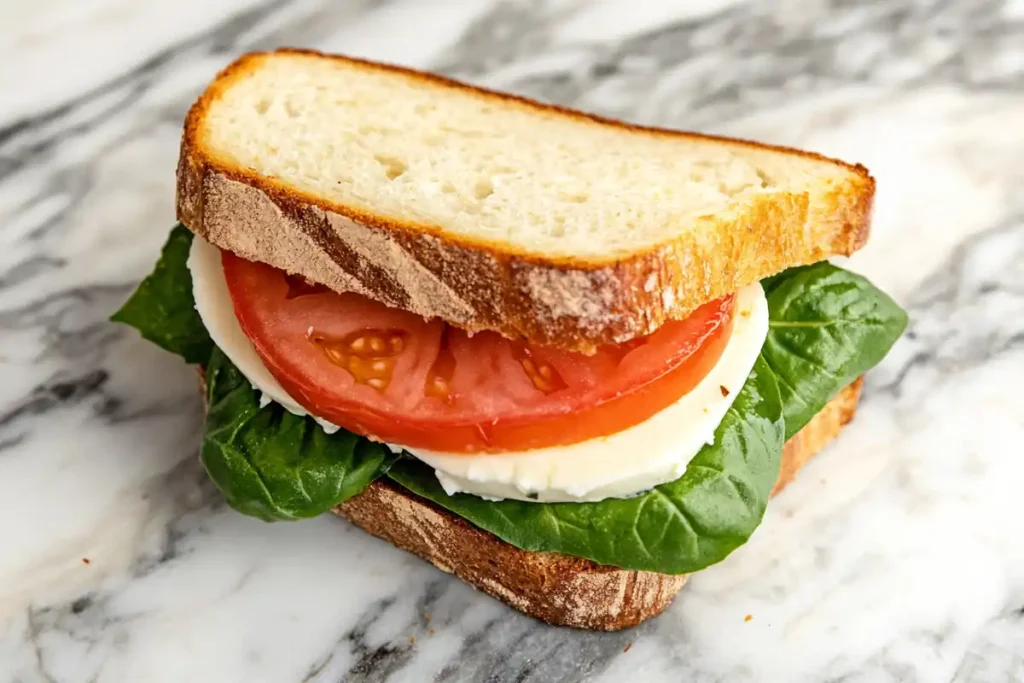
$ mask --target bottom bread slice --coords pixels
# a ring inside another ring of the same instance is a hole
[[[386,480],[380,480],[333,510],[364,530],[410,552],[530,616],[552,624],[607,631],[629,628],[663,611],[682,588],[688,576],[624,570],[564,554],[521,550]],[[803,465],[837,435],[854,416],[863,382],[860,378],[839,392],[807,425],[784,444],[780,474],[772,496],[790,482]]]

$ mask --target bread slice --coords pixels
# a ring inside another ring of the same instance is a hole
[[[805,152],[742,141],[631,125],[464,85],[435,75],[337,56],[290,50],[245,55],[219,74],[187,114],[177,174],[177,214],[188,228],[220,247],[343,291],[354,291],[428,317],[438,317],[468,330],[487,330],[586,353],[603,343],[625,341],[654,331],[667,320],[683,318],[700,305],[785,268],[855,251],[867,238],[875,183],[866,169]]]
[[[525,551],[512,546],[456,516],[386,480],[380,480],[333,510],[368,532],[413,553],[526,614],[552,624],[607,631],[630,627],[665,610],[685,583],[687,576],[617,569],[559,553]],[[807,461],[837,435],[854,416],[863,382],[859,379],[845,388],[784,446],[781,473],[772,495],[781,490]]]

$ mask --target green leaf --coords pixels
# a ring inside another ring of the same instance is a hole
[[[293,415],[275,403],[260,408],[257,393],[242,374],[216,347],[206,368],[208,412],[200,457],[207,471],[230,505],[240,512],[269,521],[307,518],[321,514],[363,490],[390,467],[397,457],[386,447],[344,431],[328,435],[312,418]]]
[[[769,305],[770,328],[761,354],[777,378],[784,408],[787,439],[797,432],[842,389],[883,359],[907,326],[907,314],[888,296],[863,277],[825,262],[790,269],[763,282]]]
[[[143,280],[125,304],[110,319],[137,328],[144,338],[171,352],[181,356],[189,363],[204,364],[210,357],[214,345],[195,309],[191,276],[187,266],[187,259],[192,241],[192,233],[178,223],[171,232],[153,272]]]
[[[543,504],[507,500],[490,502],[467,494],[446,495],[430,468],[420,462],[405,458],[390,469],[388,476],[404,487],[454,513],[519,548],[537,551],[555,551],[622,568],[675,574],[692,572],[718,562],[747,540],[761,520],[779,471],[783,438],[782,408],[774,376],[760,359],[716,432],[714,444],[704,447],[690,463],[682,477],[631,499],[608,499],[600,502]]]

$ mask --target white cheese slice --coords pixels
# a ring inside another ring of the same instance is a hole
[[[226,282],[219,249],[195,235],[187,263],[191,272],[196,309],[213,341],[245,376],[256,390],[261,393],[260,407],[275,401],[296,415],[306,415],[304,408],[289,395],[265,366],[237,320]],[[327,421],[315,418],[327,433],[335,433],[340,427]]]
[[[757,282],[737,292],[733,331],[718,363],[694,389],[672,405],[639,424],[615,434],[570,445],[512,453],[467,455],[406,448],[407,452],[431,466],[447,493],[464,492],[491,499],[514,499],[542,502],[578,502],[630,496],[680,477],[690,461],[704,445],[712,443],[716,429],[742,387],[762,348],[768,329],[767,300]],[[237,321],[225,281],[219,250],[196,236],[189,257],[196,307],[213,340],[264,397],[277,402],[289,411],[302,416],[307,412],[289,395],[265,367]],[[339,427],[318,419],[328,433]]]

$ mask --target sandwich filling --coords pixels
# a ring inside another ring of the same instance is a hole
[[[425,500],[521,550],[565,553],[622,569],[684,575],[721,561],[750,537],[761,521],[781,468],[783,448],[841,390],[881,361],[908,324],[905,311],[867,279],[826,262],[792,267],[705,306],[698,314],[638,342],[602,350],[594,357],[563,355],[481,334],[447,333],[368,300],[323,292],[272,269],[227,256],[178,225],[171,232],[155,268],[112,319],[134,327],[142,336],[202,370],[207,411],[199,456],[208,474],[234,510],[268,521],[305,519],[329,512],[376,484]]]
[[[740,391],[759,354],[768,330],[767,301],[758,282],[653,340],[600,351],[596,359],[529,348],[516,357],[513,344],[490,333],[471,336],[352,295],[341,295],[285,277],[280,271],[227,254],[196,237],[188,260],[197,310],[212,339],[263,396],[297,415],[311,414],[329,434],[340,428],[324,415],[338,416],[348,429],[382,440],[430,465],[447,493],[465,492],[490,499],[515,499],[540,502],[591,501],[630,496],[677,478],[704,445],[713,443],[716,428]],[[260,353],[235,313],[247,310],[250,328],[266,329],[270,319],[276,332],[298,330],[280,355],[301,358],[295,347],[304,348],[314,381],[294,382],[279,362],[272,371],[265,359],[278,357],[273,346]],[[318,385],[333,381],[341,400],[361,412],[383,403],[392,410],[382,438],[371,415],[366,427],[343,410],[317,410],[332,397]],[[639,421],[612,432],[621,421],[586,418],[590,406],[545,400],[575,391],[577,398],[598,394],[597,405],[641,416]],[[487,422],[468,425],[486,438],[459,441],[452,435],[478,415],[481,402],[489,398]],[[512,444],[525,433],[536,447],[473,452],[492,445],[494,433]],[[647,387],[622,386],[621,377],[647,379]],[[403,430],[402,420],[427,422],[427,428]],[[519,431],[496,429],[505,418],[514,421]],[[436,431],[442,431],[441,448],[430,448]],[[457,412],[452,405],[468,400],[471,409]],[[446,360],[448,365],[441,381],[435,367]],[[352,393],[369,398],[361,404],[350,402]],[[670,385],[651,392],[643,389],[659,382]],[[659,360],[653,353],[675,353]],[[446,443],[463,448],[444,451]]]

